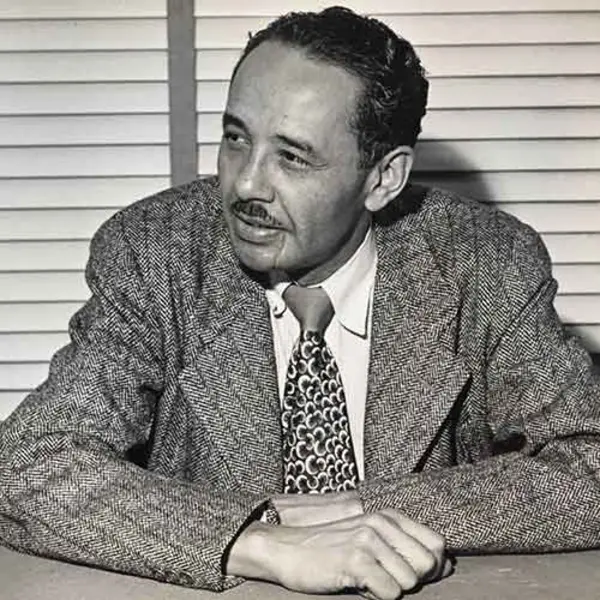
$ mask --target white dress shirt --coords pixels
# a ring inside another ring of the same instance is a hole
[[[332,302],[334,313],[332,320],[325,332],[325,338],[339,367],[346,398],[350,428],[360,480],[364,479],[363,433],[371,338],[371,308],[377,261],[377,253],[373,230],[370,228],[361,245],[347,262],[318,286],[323,287]],[[286,305],[282,295],[291,282],[279,273],[278,282],[265,292],[269,303],[280,397],[282,401],[287,368],[293,348],[299,336],[300,327],[296,318]]]

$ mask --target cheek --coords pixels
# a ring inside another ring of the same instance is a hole
[[[323,249],[336,244],[338,240],[342,238],[355,219],[345,211],[329,203],[325,197],[321,198],[317,197],[316,201],[304,205],[300,211],[300,205],[294,205],[290,211],[290,216],[294,224],[294,242],[308,254],[319,252]]]
[[[223,195],[230,191],[233,186],[238,170],[235,160],[221,147],[219,150],[217,164],[217,169],[220,183]]]

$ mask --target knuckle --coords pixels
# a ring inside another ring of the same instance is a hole
[[[355,547],[352,551],[349,558],[348,563],[348,572],[356,577],[359,574],[364,572],[365,566],[369,559],[369,555],[366,551],[359,547]]]
[[[365,517],[365,521],[366,525],[373,529],[377,530],[385,525],[386,521],[386,517],[380,513],[371,513]]]
[[[403,580],[402,584],[402,588],[407,591],[414,589],[418,585],[419,581],[417,574],[411,571],[406,574]]]
[[[372,573],[368,573],[357,578],[356,589],[360,590],[362,596],[378,600],[396,600],[402,595],[403,589],[393,578],[387,575],[377,575]]]
[[[345,569],[337,576],[336,586],[338,590],[342,590],[349,589],[357,587],[357,578],[352,569]]]
[[[441,555],[445,553],[446,547],[446,540],[444,536],[438,533],[434,533],[432,540],[432,544],[431,550],[437,554]]]
[[[401,586],[394,581],[390,581],[387,585],[381,587],[381,592],[380,590],[379,597],[383,600],[397,600],[402,594],[403,590]]]
[[[415,588],[419,585],[419,577],[412,569],[403,573],[402,579],[400,583],[402,590],[407,592]]]
[[[429,554],[422,559],[419,571],[419,576],[423,577],[435,571],[438,565],[438,562],[434,556]]]
[[[359,546],[364,547],[371,547],[375,543],[377,536],[376,532],[371,526],[367,525],[362,525],[359,529],[356,534],[356,542]]]

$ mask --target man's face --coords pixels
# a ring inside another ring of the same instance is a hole
[[[366,171],[359,168],[359,152],[356,137],[349,125],[361,87],[360,81],[342,69],[307,57],[299,50],[274,42],[264,42],[249,54],[241,65],[230,87],[219,154],[218,166],[226,220],[234,249],[241,262],[255,271],[283,270],[303,283],[319,282],[340,267],[361,243],[371,217],[364,204]]]

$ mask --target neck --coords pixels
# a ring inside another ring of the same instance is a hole
[[[332,258],[317,266],[309,269],[286,273],[289,278],[302,286],[312,286],[323,282],[348,261],[353,255],[363,242],[371,224],[371,218],[370,213],[365,213],[364,217],[362,218],[346,240],[344,240],[341,248]]]

